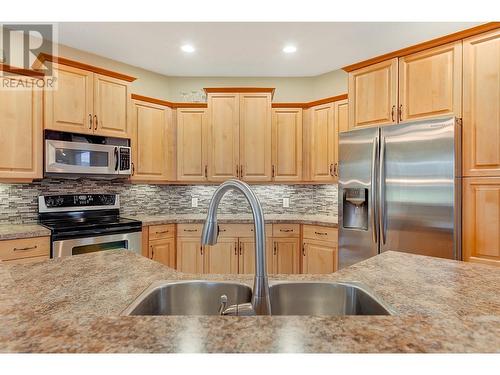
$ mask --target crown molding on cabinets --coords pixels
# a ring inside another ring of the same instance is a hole
[[[43,78],[45,73],[41,72],[27,69],[14,67],[6,64],[0,63],[0,71],[6,72],[15,75],[21,75],[28,76],[36,78]]]
[[[272,108],[298,108],[307,109],[318,105],[330,103],[338,101],[347,99],[349,95],[345,94],[334,96],[321,99],[309,102],[298,102],[292,103],[294,102],[284,103],[272,103]]]
[[[40,53],[37,58],[37,61],[33,64],[35,68],[47,61],[64,65],[93,72],[98,74],[107,76],[122,80],[128,82],[134,82],[137,78],[120,73],[105,69],[95,66],[83,63],[58,56],[54,56],[49,54],[44,53]]]
[[[214,87],[212,88],[204,88],[204,90],[207,94],[210,93],[271,93],[271,99],[273,98],[275,90],[275,88],[257,87]]]
[[[408,47],[385,54],[363,61],[343,67],[343,71],[350,72],[371,65],[397,57],[401,57],[428,49],[446,44],[457,41],[498,28],[500,28],[500,22],[490,22],[481,25],[431,40]]]
[[[160,105],[166,106],[174,109],[179,108],[207,108],[207,103],[203,102],[172,102],[165,100],[144,96],[137,94],[132,94],[131,97],[133,99]]]

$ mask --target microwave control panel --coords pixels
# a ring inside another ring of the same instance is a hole
[[[130,148],[125,148],[121,147],[120,150],[120,169],[121,171],[125,171],[130,170]]]

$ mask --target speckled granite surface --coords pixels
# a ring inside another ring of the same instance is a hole
[[[318,225],[333,227],[337,227],[338,220],[337,216],[317,215],[306,215],[298,214],[294,215],[286,214],[266,214],[265,219],[266,223],[292,223]],[[126,217],[142,221],[144,226],[174,223],[204,223],[206,218],[206,214],[174,214],[170,215],[152,215],[126,216]],[[253,223],[252,216],[245,214],[233,214],[229,215],[225,214],[221,214],[217,216],[220,223]]]
[[[223,279],[251,283],[252,275],[191,275],[179,273],[160,264],[127,251],[109,251],[27,265],[0,265],[0,351],[5,352],[500,352],[500,270],[494,267],[392,252],[388,252],[331,275],[314,276],[310,275],[275,276],[271,279],[299,280],[304,279],[362,281],[397,312],[396,316],[298,317],[125,317],[119,315],[152,281],[182,279]]]
[[[50,236],[51,233],[50,230],[40,225],[34,224],[0,224],[0,240],[16,239],[21,238],[28,238],[35,237]]]

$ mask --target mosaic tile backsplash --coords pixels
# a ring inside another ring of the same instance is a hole
[[[212,195],[218,185],[170,185],[132,184],[120,181],[113,181],[84,179],[78,180],[56,179],[46,179],[30,184],[0,184],[0,224],[13,223],[32,223],[37,221],[38,207],[38,195],[92,193],[112,193],[120,195],[122,215],[193,213],[205,213]],[[258,197],[265,213],[274,214],[304,214],[337,215],[337,185],[251,185],[254,191]],[[244,197],[236,192],[227,194],[221,202],[220,212],[225,214],[238,213],[251,213],[249,207]],[[282,197],[290,197],[290,208],[282,208]],[[198,197],[198,208],[191,207],[191,197]]]

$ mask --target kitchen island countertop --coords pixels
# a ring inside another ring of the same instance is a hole
[[[393,252],[387,252],[330,275],[273,275],[271,279],[294,280],[358,281],[364,283],[396,311],[396,316],[263,316],[259,317],[181,316],[120,316],[121,312],[151,283],[159,280],[206,279],[233,280],[252,285],[253,275],[205,275],[183,274],[129,251],[116,250],[45,261],[37,264],[0,265],[0,351],[5,352],[500,352],[500,270],[495,267]]]

